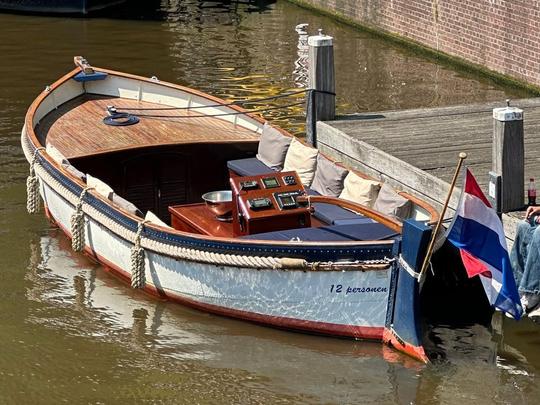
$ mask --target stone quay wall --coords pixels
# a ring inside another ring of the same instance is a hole
[[[469,64],[496,72],[536,88],[540,88],[540,0],[297,0],[295,1],[332,14],[371,29],[383,32],[457,58]]]

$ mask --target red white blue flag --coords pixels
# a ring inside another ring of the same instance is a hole
[[[448,240],[460,250],[461,257],[469,277],[479,276],[490,304],[496,308],[510,315],[515,319],[519,319],[522,315],[522,309],[511,266],[504,234],[502,223],[483,193],[471,172],[467,169],[462,195],[453,221],[447,233]]]

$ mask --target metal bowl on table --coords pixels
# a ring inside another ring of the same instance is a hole
[[[230,221],[232,218],[232,191],[228,190],[224,190],[220,191],[214,191],[203,194],[202,197],[206,204],[206,206],[211,212],[215,214],[217,219],[223,221]]]

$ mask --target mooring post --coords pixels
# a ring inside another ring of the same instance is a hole
[[[507,106],[503,108],[497,108],[493,109],[494,126],[493,124],[492,171],[501,176],[500,185],[500,212],[506,212],[523,209],[524,203],[524,142],[523,119],[523,110],[515,107],[510,107],[510,101],[507,99]]]
[[[312,90],[308,94],[306,110],[306,137],[308,142],[315,146],[317,142],[316,129],[316,123],[318,120],[325,121],[334,119],[335,115],[335,79],[334,64],[333,37],[323,34],[320,28],[318,35],[308,37],[308,43],[309,49],[308,53],[309,87]]]

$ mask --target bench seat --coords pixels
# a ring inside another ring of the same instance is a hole
[[[328,241],[332,242],[345,241],[360,241],[393,239],[400,234],[382,224],[374,222],[375,223],[369,223],[349,225],[336,225],[317,228],[302,228],[269,232],[240,237],[243,239],[254,239],[280,241]]]

